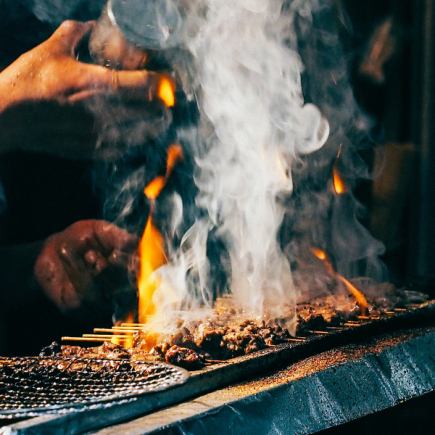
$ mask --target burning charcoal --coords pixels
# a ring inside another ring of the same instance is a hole
[[[204,367],[205,363],[204,357],[191,349],[181,347],[174,345],[166,352],[165,359],[166,362],[172,364],[185,368],[189,370],[196,370]]]
[[[40,353],[39,356],[44,357],[50,356],[54,356],[60,353],[61,353],[61,345],[57,342],[53,341],[50,345],[43,348]]]

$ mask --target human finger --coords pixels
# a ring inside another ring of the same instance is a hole
[[[77,294],[82,295],[87,291],[91,280],[93,279],[94,272],[88,266],[83,256],[85,247],[80,245],[75,246],[65,243],[60,246],[58,254],[63,266],[64,270],[70,281],[73,285]],[[89,242],[85,241],[83,244],[88,245]]]
[[[96,240],[105,252],[106,255],[110,255],[113,251],[128,252],[133,252],[137,246],[137,238],[133,235],[111,223],[99,220],[93,222],[93,234]]]
[[[82,298],[75,285],[71,281],[67,275],[65,275],[64,279],[61,283],[61,295],[59,308],[64,311],[78,308],[81,306]]]
[[[113,266],[117,266],[120,267],[125,268],[129,266],[132,260],[131,252],[129,253],[123,252],[119,250],[114,250],[108,258],[108,262]]]
[[[93,249],[91,249],[84,254],[84,259],[85,263],[94,274],[96,275],[100,273],[108,266],[108,262],[104,256],[100,253],[97,251]]]
[[[93,97],[104,94],[104,91],[100,89],[85,89],[87,90],[82,90],[68,96],[67,98],[68,102],[72,104],[77,103],[88,100]]]
[[[131,71],[122,71],[110,70],[104,67],[95,65],[85,65],[82,67],[81,84],[81,90],[101,89],[109,93],[117,94],[130,99],[134,99],[150,101],[160,100],[167,108],[173,107],[175,103],[175,82],[171,75],[143,70]]]
[[[59,48],[60,51],[71,56],[75,56],[75,54],[77,47],[84,37],[91,32],[95,25],[95,21],[82,22],[71,20],[67,20],[61,24],[49,39],[50,43]]]

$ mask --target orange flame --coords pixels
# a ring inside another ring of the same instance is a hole
[[[130,334],[126,334],[123,338],[117,337],[112,337],[110,341],[111,341],[112,344],[114,344],[122,346],[125,348],[129,349],[133,347],[133,335],[129,333]]]
[[[346,288],[349,292],[355,299],[363,315],[367,310],[369,305],[367,300],[363,293],[353,284],[347,279],[335,271],[329,258],[326,252],[318,248],[314,247],[310,249],[314,256],[323,262],[328,273],[335,276]]]
[[[152,276],[154,271],[166,263],[166,257],[163,237],[153,223],[152,218],[152,211],[151,209],[144,232],[139,245],[139,252],[140,260],[138,276],[138,295],[139,301],[138,314],[140,323],[146,323],[148,316],[155,314],[155,307],[152,300],[153,295],[159,284],[158,279]]]
[[[169,108],[173,107],[175,104],[175,87],[174,83],[170,78],[166,77],[162,77],[159,82],[158,85],[157,96],[163,101],[165,105]]]
[[[155,201],[165,186],[166,182],[166,178],[163,176],[159,176],[154,179],[145,187],[144,192],[145,196],[151,201]]]
[[[153,222],[153,217],[155,201],[165,186],[176,164],[183,156],[182,146],[178,145],[171,145],[168,150],[165,176],[158,176],[147,185],[144,190],[144,194],[151,202],[150,212],[148,218],[142,237],[139,244],[139,257],[140,261],[138,275],[138,315],[140,323],[146,323],[149,317],[155,314],[156,308],[153,302],[153,296],[155,291],[159,285],[159,280],[153,276],[155,270],[156,270],[167,262],[165,251],[165,245],[163,236],[156,227]]]
[[[320,249],[321,248],[312,247],[311,250],[314,256],[323,261],[327,260],[328,257],[327,256],[326,252]]]
[[[341,195],[347,192],[347,188],[343,180],[341,175],[336,166],[334,166],[332,175],[334,192],[338,195]]]
[[[337,273],[337,277],[345,286],[348,291],[352,294],[361,310],[361,314],[365,314],[367,310],[369,305],[367,300],[362,292],[354,285],[351,282],[341,275]]]

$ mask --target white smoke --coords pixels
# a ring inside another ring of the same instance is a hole
[[[191,4],[186,19],[188,23],[184,47],[191,53],[194,63],[192,80],[201,115],[196,145],[193,149],[198,169],[195,181],[199,190],[197,205],[208,212],[206,217],[198,221],[184,237],[180,250],[172,255],[172,262],[159,271],[165,283],[154,296],[167,317],[169,306],[162,303],[168,293],[167,282],[172,288],[170,306],[177,306],[176,301],[191,301],[184,307],[191,306],[192,299],[188,295],[192,278],[200,297],[195,301],[210,302],[205,235],[213,228],[224,242],[230,258],[230,290],[241,307],[249,313],[261,315],[265,306],[276,315],[285,304],[293,304],[296,296],[289,264],[279,245],[278,234],[285,211],[277,200],[278,196],[292,194],[291,166],[297,156],[315,151],[326,142],[329,132],[329,124],[313,104],[304,104],[301,82],[303,67],[295,46],[295,33],[291,9],[284,13],[282,0],[199,0]]]

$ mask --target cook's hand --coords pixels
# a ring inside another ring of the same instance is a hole
[[[83,63],[76,59],[76,51],[80,43],[93,28],[94,22],[65,21],[48,40],[21,56],[7,68],[0,73],[0,120],[1,140],[0,151],[14,150],[18,147],[27,150],[42,151],[71,158],[92,157],[96,142],[94,120],[85,115],[83,108],[90,108],[91,113],[96,100],[99,106],[96,113],[105,112],[104,104],[99,97],[116,96],[134,103],[144,111],[153,111],[156,105],[160,122],[156,128],[160,128],[161,120],[164,115],[161,110],[165,108],[163,91],[174,87],[173,81],[168,75],[143,70],[129,71],[115,71],[102,66]],[[115,99],[118,105],[120,99]]]
[[[7,85],[7,94],[1,96],[2,102],[0,108],[24,101],[45,100],[63,102],[75,102],[85,100],[94,95],[114,92],[141,99],[153,100],[157,94],[159,84],[164,75],[146,71],[113,71],[101,66],[83,63],[75,59],[77,47],[83,39],[93,28],[94,22],[83,23],[75,21],[64,21],[49,39],[20,57],[0,74],[0,80],[4,90]]]
[[[137,244],[136,238],[118,227],[105,221],[95,220],[86,220],[77,222],[61,232],[52,236],[46,241],[36,262],[34,270],[35,278],[46,294],[62,311],[73,310],[80,307],[84,301],[98,301],[102,295],[97,294],[101,289],[96,289],[95,282],[101,274],[126,268],[132,253],[136,248]]]

